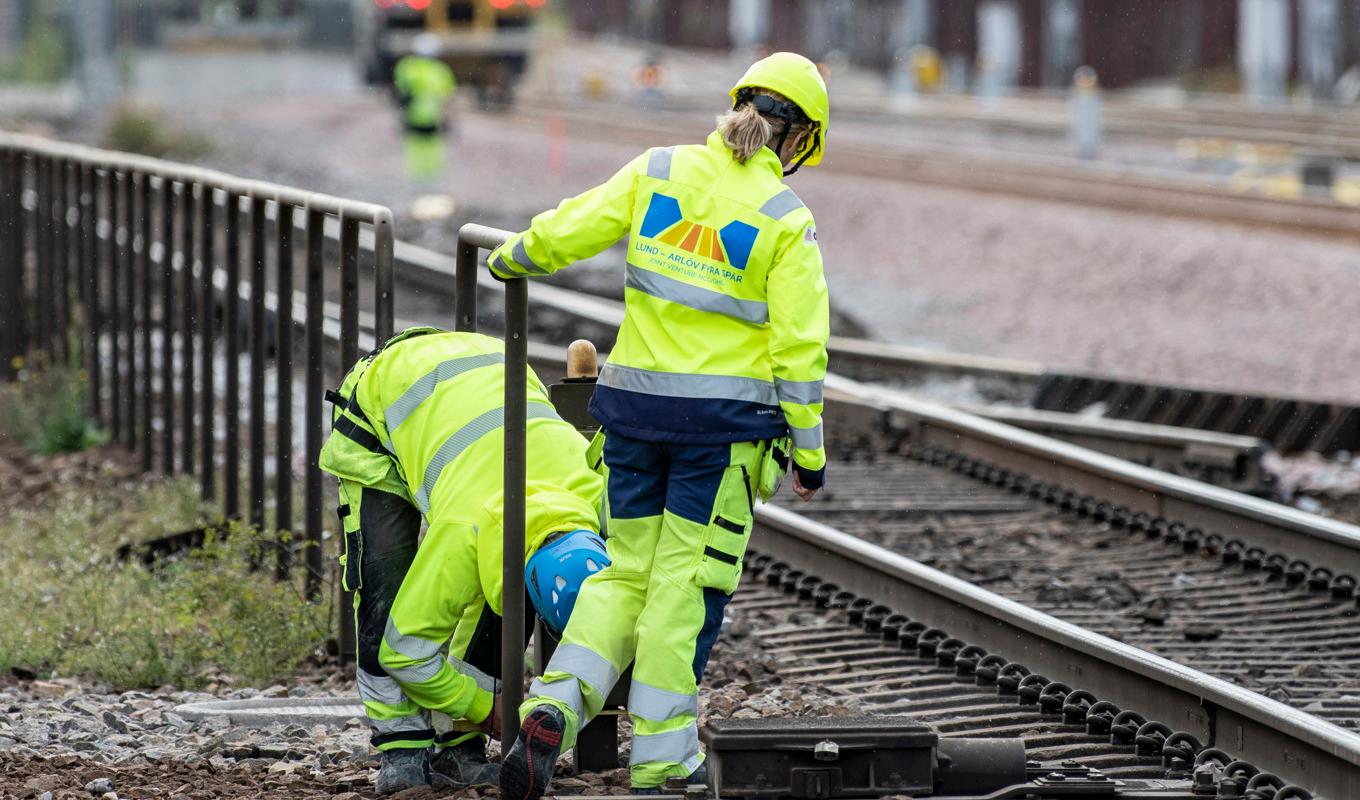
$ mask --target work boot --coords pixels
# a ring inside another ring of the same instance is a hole
[[[525,719],[513,745],[502,761],[500,772],[501,800],[538,800],[544,793],[551,778],[561,749],[565,718],[560,710],[550,705],[542,705],[535,708]]]
[[[409,788],[430,784],[428,748],[421,748],[403,748],[386,750],[381,753],[380,767],[376,782],[376,791],[380,794],[393,794]]]
[[[499,782],[500,765],[490,762],[486,757],[484,741],[479,736],[458,744],[438,749],[430,764],[432,784],[440,788],[461,788],[472,785],[493,785]]]
[[[664,785],[655,787],[634,787],[630,790],[632,795],[681,795],[686,793],[684,789],[678,788],[673,789]],[[701,764],[698,768],[685,779],[685,785],[690,786],[698,784],[705,786],[709,783],[706,762]]]

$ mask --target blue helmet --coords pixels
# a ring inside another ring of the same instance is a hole
[[[536,611],[553,633],[560,636],[565,628],[583,582],[591,575],[611,564],[604,542],[596,532],[584,529],[579,529],[564,534],[540,548],[528,561],[525,568],[525,585]]]

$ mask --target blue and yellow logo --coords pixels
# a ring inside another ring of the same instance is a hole
[[[745,269],[759,231],[756,227],[739,221],[733,221],[718,229],[684,219],[678,199],[659,193],[653,193],[639,231],[640,235],[714,261],[729,264],[740,271]]]

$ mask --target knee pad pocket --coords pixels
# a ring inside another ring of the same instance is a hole
[[[749,474],[745,466],[737,464],[728,467],[724,472],[714,503],[710,519],[702,538],[702,552],[696,574],[696,582],[699,587],[716,589],[729,594],[736,590],[742,570],[742,561],[753,525],[753,498]]]

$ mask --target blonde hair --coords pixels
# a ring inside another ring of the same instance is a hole
[[[752,103],[745,103],[739,107],[719,115],[717,119],[718,130],[728,148],[732,150],[735,159],[743,164],[763,148],[769,146],[773,149],[776,137],[775,125],[767,118],[758,112]],[[770,96],[778,100],[786,100],[782,94],[768,90],[756,90],[756,93]],[[795,125],[789,131],[790,138],[795,138],[805,126]]]

